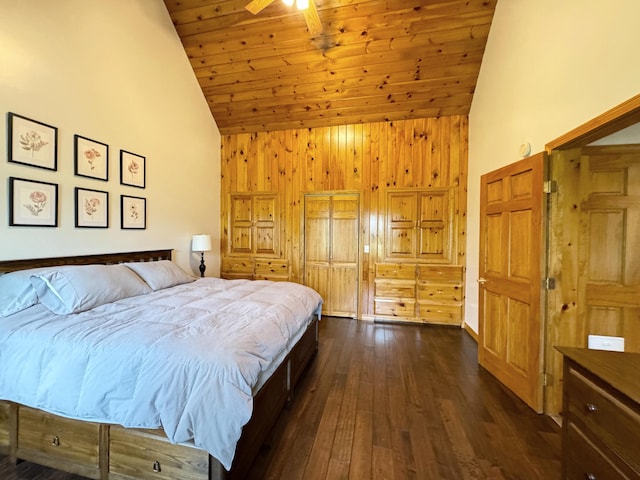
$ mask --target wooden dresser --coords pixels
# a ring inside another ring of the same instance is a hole
[[[556,347],[564,356],[563,419],[563,479],[599,480],[640,479],[640,353],[624,353],[564,347]]]

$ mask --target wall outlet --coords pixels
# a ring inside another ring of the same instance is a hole
[[[597,335],[588,335],[588,349],[604,350],[624,352],[624,337],[603,336]]]

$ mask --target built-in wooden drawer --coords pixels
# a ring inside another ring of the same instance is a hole
[[[253,260],[249,258],[224,257],[222,260],[221,271],[221,277],[228,279],[253,279]]]
[[[444,283],[448,283],[461,285],[463,281],[463,271],[462,266],[454,265],[420,264],[422,265],[417,265],[417,276],[419,280],[427,281],[440,284]]]
[[[631,403],[626,404],[621,396],[615,397],[576,368],[569,368],[567,378],[564,379],[567,388],[570,393],[568,399],[569,418],[579,424],[586,431],[613,450],[617,456],[637,471],[640,471],[640,456],[638,452],[640,448],[640,414]]]
[[[418,301],[427,301],[440,304],[443,303],[453,303],[458,304],[462,302],[462,289],[460,285],[454,284],[439,284],[424,282],[418,282],[417,295]]]
[[[0,452],[6,455],[9,450],[9,443],[10,439],[9,434],[9,416],[10,406],[9,402],[4,401],[0,401]]]
[[[162,430],[150,430],[126,429],[113,425],[110,429],[109,450],[109,479],[118,480],[141,479],[170,480],[206,480],[208,476],[209,457],[207,452],[187,445],[178,445],[170,443]]]
[[[287,280],[289,279],[289,264],[287,260],[269,260],[255,259],[254,276],[255,279],[261,279],[278,281]]]
[[[592,443],[576,425],[571,422],[567,426],[568,431],[567,436],[567,440],[571,445],[571,449],[568,453],[566,461],[567,475],[567,479],[582,479],[587,480],[591,479],[622,480],[628,480],[637,478],[633,473],[622,467],[626,471],[623,473],[617,464],[605,453]]]
[[[420,319],[426,322],[447,325],[460,325],[462,321],[462,305],[424,302],[418,302],[418,315]]]
[[[375,296],[377,297],[400,298],[415,297],[415,281],[404,280],[375,279]]]
[[[221,273],[221,277],[227,279],[251,279],[262,280],[285,281],[289,280],[289,260],[264,258],[232,257],[224,257],[222,260]]]
[[[418,307],[418,315],[423,322],[451,325],[460,325],[462,321],[463,299],[463,275],[461,266],[437,265],[417,265],[418,277],[416,292]]]
[[[416,264],[398,263],[376,263],[376,278],[383,278],[401,280],[415,280],[416,274]]]
[[[93,478],[99,478],[101,438],[101,428],[107,428],[94,423],[73,420],[57,416],[38,410],[20,406],[18,412],[17,458],[28,460],[55,468]]]
[[[376,315],[398,317],[415,317],[415,299],[390,299],[376,298],[374,306]]]

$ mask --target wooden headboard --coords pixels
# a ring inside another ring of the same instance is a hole
[[[172,249],[166,249],[162,250],[155,250],[134,252],[101,254],[61,257],[42,258],[4,261],[0,261],[0,274],[24,269],[41,267],[67,265],[107,264],[111,264],[127,262],[138,262],[164,260],[171,260],[172,254]]]

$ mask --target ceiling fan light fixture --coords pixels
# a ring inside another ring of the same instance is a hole
[[[309,6],[309,0],[296,0],[296,5],[298,10],[304,10],[308,8]]]
[[[294,0],[282,0],[284,4],[290,7],[291,6],[294,4]]]

